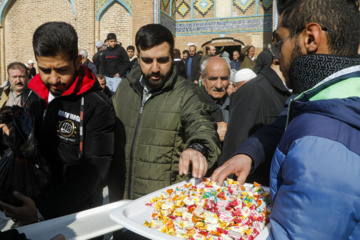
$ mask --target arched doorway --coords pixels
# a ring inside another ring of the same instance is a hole
[[[231,60],[232,58],[233,52],[236,50],[240,52],[243,45],[244,46],[245,45],[241,40],[235,39],[231,37],[225,37],[223,38],[214,38],[211,40],[207,42],[206,42],[201,46],[204,53],[206,52],[206,46],[211,45],[213,45],[222,52],[226,51],[227,52],[229,53],[230,57]]]

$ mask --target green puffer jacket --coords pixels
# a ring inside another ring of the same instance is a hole
[[[192,142],[200,143],[207,147],[209,151],[208,164],[209,168],[215,163],[220,153],[220,143],[216,128],[216,124],[211,115],[210,108],[205,102],[199,88],[189,81],[177,75],[175,67],[171,76],[160,91],[153,94],[141,110],[143,88],[140,83],[141,72],[138,66],[122,80],[113,99],[114,107],[118,121],[115,139],[115,149],[114,164],[110,171],[109,193],[112,201],[124,198],[135,199],[157,190],[190,178],[190,174],[180,177],[178,167],[180,155],[185,148]]]

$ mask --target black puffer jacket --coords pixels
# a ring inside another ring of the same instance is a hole
[[[90,208],[102,204],[102,193],[103,181],[106,177],[113,153],[115,114],[111,102],[101,91],[101,89],[93,74],[87,68],[82,66],[79,75],[72,85],[62,95],[52,100],[47,107],[41,130],[40,149],[47,161],[54,176],[54,187],[48,194],[47,198],[36,203],[37,207],[42,215],[47,219],[61,216]],[[47,104],[49,92],[43,83],[39,75],[36,75],[29,84],[29,87],[35,91],[42,99]],[[84,101],[83,128],[84,141],[83,148],[83,154],[80,154],[80,131],[80,122],[81,116],[80,112],[82,97]]]
[[[113,78],[115,74],[119,74],[121,78],[123,78],[127,72],[130,66],[130,63],[129,58],[126,51],[122,46],[117,45],[113,48],[109,47],[105,50],[103,52],[102,58],[100,61],[100,66],[99,73],[104,75],[107,77]]]

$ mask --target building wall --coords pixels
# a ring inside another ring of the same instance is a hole
[[[47,1],[47,4],[39,4],[35,1],[17,0],[10,3],[9,8],[4,20],[3,25],[4,37],[3,41],[4,45],[4,58],[2,60],[4,68],[1,69],[1,73],[6,72],[6,66],[13,61],[28,62],[28,60],[35,60],[32,47],[32,40],[33,34],[36,28],[47,21],[64,21],[74,25],[76,25],[76,21],[75,16],[72,11],[72,4],[67,0],[57,0]]]
[[[215,41],[218,46],[225,45],[232,45],[226,38],[233,38],[247,45],[254,45],[256,48],[256,54],[258,54],[265,48],[267,44],[271,42],[272,22],[272,16],[273,2],[270,0],[183,0],[173,2],[173,10],[170,15],[169,8],[162,6],[160,14],[160,23],[169,28],[176,37],[176,47],[180,49],[188,49],[190,43],[194,43],[198,48],[213,39],[224,38],[224,41],[219,40]]]
[[[115,33],[117,36],[117,40],[121,42],[123,47],[127,47],[128,45],[132,44],[132,23],[131,25],[132,20],[129,12],[122,5],[117,2],[113,2],[106,11],[103,15],[100,20],[100,39],[98,40],[104,41],[106,38],[108,33]]]
[[[99,40],[104,40],[109,32],[115,32],[125,48],[129,45],[135,45],[135,35],[140,27],[150,23],[157,22],[169,28],[174,33],[176,48],[182,49],[188,49],[188,43],[192,42],[199,47],[215,38],[233,38],[247,44],[255,45],[257,54],[261,52],[265,45],[271,41],[272,19],[272,0],[156,0],[157,8],[154,9],[154,0],[52,0],[40,1],[18,0],[0,0],[0,12],[1,16],[0,23],[0,83],[6,80],[6,65],[14,60],[26,63],[30,59],[34,60],[32,45],[32,34],[37,27],[48,21],[64,21],[73,25],[77,31],[79,38],[79,47],[84,48],[88,51],[90,59],[96,51],[95,42]],[[230,40],[216,40],[216,45],[232,45]],[[158,16],[155,20],[153,15]]]
[[[208,42],[209,42],[217,46],[224,46],[239,45],[239,43],[228,39],[229,37],[242,42],[246,45],[255,45],[255,54],[256,56],[266,48],[267,43],[271,43],[271,32],[266,32],[264,33],[240,33],[224,34],[223,36],[224,40],[221,40],[220,35],[213,34],[205,35],[183,36],[177,36],[175,39],[175,48],[178,48],[181,52],[186,49],[190,49],[188,43],[194,43],[198,50],[203,50],[205,53],[205,46],[202,46]]]
[[[154,5],[153,0],[134,0],[134,2],[132,8],[133,17],[132,18],[132,30],[133,28],[132,35],[132,45],[136,46],[135,45],[135,37],[138,30],[143,26],[154,22],[154,18],[153,14],[154,14],[153,8],[154,10]]]
[[[84,0],[80,1],[74,1],[74,7],[75,13],[73,13],[75,22],[71,22],[77,31],[78,37],[78,43],[79,47],[87,50],[91,58],[96,49],[95,44],[95,40],[94,36],[95,32],[95,28],[94,27],[96,22],[95,13],[94,8],[95,10],[95,1],[91,0]],[[69,0],[61,0],[67,4],[68,4]]]

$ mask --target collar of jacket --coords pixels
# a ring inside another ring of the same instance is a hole
[[[139,91],[142,92],[142,87],[140,83],[140,79],[142,75],[142,73],[139,65],[136,68],[127,75],[125,79],[130,82],[130,86],[133,88],[135,88]],[[172,73],[169,78],[170,79],[167,79],[163,87],[155,92],[152,93],[152,95],[157,94],[164,91],[172,89],[176,82],[178,77],[179,77],[176,70],[177,69],[172,66]],[[137,88],[139,88],[140,85],[141,90]]]
[[[110,46],[105,49],[104,51],[111,51],[109,52],[114,51],[116,50],[116,49],[120,47],[120,45],[116,44],[114,48],[110,47]]]
[[[74,95],[79,95],[89,91],[92,87],[96,87],[97,85],[94,76],[87,67],[83,66],[80,66],[80,70],[75,80],[69,88],[64,92],[63,92],[61,96]],[[48,99],[49,91],[42,81],[39,73],[34,78],[32,78],[28,85],[28,87],[34,91],[45,101],[46,105],[48,104]]]
[[[81,65],[85,66],[88,66],[89,62],[89,59],[88,59],[84,62],[85,63]]]
[[[295,58],[290,67],[289,77],[293,87],[293,93],[301,93],[313,87],[324,79],[333,74],[343,69],[356,65],[360,65],[360,59],[359,55],[355,56],[339,56],[335,55],[313,54],[309,54],[307,55],[303,55]]]
[[[299,115],[306,112],[324,115],[341,121],[356,127],[360,128],[358,117],[360,114],[359,108],[360,100],[360,66],[353,66],[339,71],[331,75],[312,88],[302,93],[293,100],[290,100],[287,124],[294,118]]]
[[[285,85],[284,83],[274,70],[269,66],[267,66],[262,70],[260,74],[262,74],[270,83],[274,88],[280,91],[288,93],[289,97],[291,94],[289,90]]]
[[[4,105],[8,99],[8,97],[11,91],[11,87],[9,84],[2,89],[0,99],[0,107]],[[22,92],[21,93],[21,105],[23,105],[26,101],[28,97],[31,90],[30,90],[28,86],[25,86]]]

